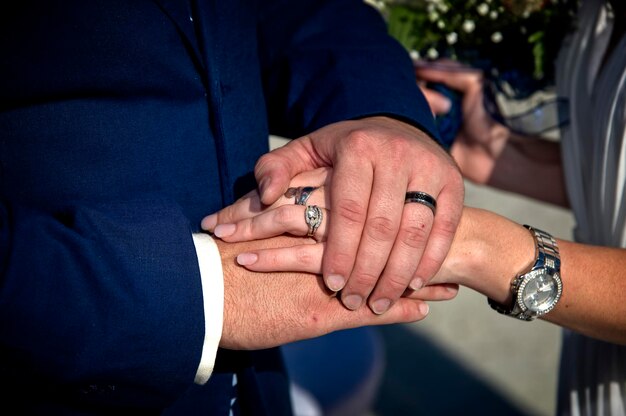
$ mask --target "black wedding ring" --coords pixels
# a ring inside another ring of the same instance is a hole
[[[436,200],[430,195],[424,192],[416,191],[411,191],[406,193],[405,203],[419,203],[426,206],[432,210],[434,216],[436,211]]]

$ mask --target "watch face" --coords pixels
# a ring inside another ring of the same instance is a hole
[[[531,311],[540,314],[545,313],[552,309],[561,295],[562,287],[558,274],[549,274],[546,269],[539,269],[530,272],[524,276],[519,288],[519,302],[522,309]]]

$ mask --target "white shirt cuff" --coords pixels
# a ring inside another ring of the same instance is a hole
[[[204,310],[205,332],[204,341],[201,358],[194,382],[198,384],[205,384],[211,375],[214,367],[217,351],[221,337],[223,322],[224,290],[223,273],[221,259],[217,245],[209,234],[195,233],[193,238],[198,260],[202,287]]]

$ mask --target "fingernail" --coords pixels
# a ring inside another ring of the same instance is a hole
[[[327,277],[326,282],[327,285],[330,290],[335,291],[335,292],[340,290],[344,288],[345,283],[345,279],[340,275],[332,274]]]
[[[215,227],[214,231],[214,235],[220,238],[227,237],[231,235],[235,232],[236,228],[236,224],[220,224]]]
[[[424,283],[422,279],[418,277],[415,277],[410,283],[409,287],[413,290],[417,290],[421,289],[424,285]]]
[[[359,308],[361,306],[362,302],[362,297],[358,295],[354,294],[353,295],[349,295],[342,299],[342,300],[344,304],[348,309],[355,310]]]
[[[372,309],[375,314],[382,314],[388,310],[390,306],[391,303],[389,299],[388,299],[382,298],[384,299],[379,299],[376,301],[371,305]]]
[[[258,259],[258,255],[254,253],[242,253],[237,256],[237,263],[240,265],[244,266],[248,266],[254,264]]]
[[[418,307],[419,310],[422,315],[425,316],[429,313],[429,305],[425,303],[421,303]]]
[[[208,231],[212,231],[215,227],[217,224],[217,214],[211,214],[203,219],[201,222],[201,228]]]

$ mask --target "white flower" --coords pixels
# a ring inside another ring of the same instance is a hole
[[[473,20],[465,20],[462,25],[463,30],[467,33],[469,33],[473,32],[475,28],[475,24]]]
[[[429,20],[433,22],[437,20],[439,18],[439,14],[435,11],[429,13],[428,18],[429,16]]]
[[[449,45],[452,45],[456,43],[458,39],[458,36],[456,32],[452,32],[446,35],[446,40]]]
[[[437,27],[440,29],[444,29],[446,25],[444,21],[443,20],[439,20],[437,23]]]
[[[413,61],[418,60],[420,59],[420,55],[418,51],[416,50],[411,50],[410,52],[410,56]]]
[[[491,36],[491,41],[495,43],[498,43],[502,41],[503,37],[501,33],[499,32],[494,32]]]
[[[482,16],[486,15],[489,11],[489,6],[485,3],[481,3],[478,7],[477,5],[477,10],[478,14]]]
[[[445,14],[446,13],[449,11],[449,6],[443,2],[439,4],[437,8],[443,13]]]
[[[497,19],[498,17],[498,12],[494,10],[489,13],[489,17],[493,20]]]
[[[428,49],[427,54],[428,58],[433,59],[434,59],[438,58],[439,54],[437,50],[436,49],[431,47],[431,48]]]

